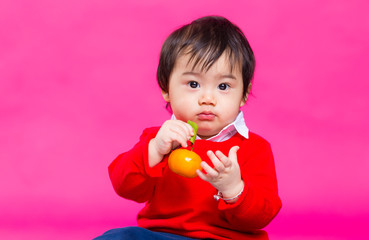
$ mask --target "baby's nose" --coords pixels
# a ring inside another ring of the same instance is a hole
[[[214,95],[212,93],[208,92],[204,92],[199,99],[199,105],[216,105],[216,99]]]

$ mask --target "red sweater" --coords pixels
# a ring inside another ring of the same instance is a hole
[[[231,239],[241,240],[246,239],[268,239],[266,232],[262,230],[274,217],[282,206],[278,193],[274,162],[270,144],[259,136],[253,133],[249,133],[249,139],[245,139],[238,133],[228,140],[221,142],[215,142],[203,140],[196,140],[193,151],[200,155],[203,161],[211,163],[205,152],[209,150],[219,150],[227,155],[231,147],[236,145],[241,147],[237,152],[238,160],[240,165],[242,178],[245,183],[245,190],[235,204],[228,204],[222,200],[216,201],[212,196],[218,192],[213,186],[198,177],[190,179],[174,174],[167,166],[167,157],[155,167],[149,168],[148,163],[148,142],[155,137],[160,128],[149,128],[144,131],[138,143],[129,151],[118,156],[109,167],[110,178],[116,192],[122,197],[142,203],[146,202],[145,206],[139,213],[137,218],[139,226],[155,231],[167,232],[194,238]]]

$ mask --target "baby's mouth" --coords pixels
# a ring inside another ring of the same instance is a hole
[[[211,121],[215,119],[216,115],[214,113],[206,111],[199,113],[197,116],[200,121]]]

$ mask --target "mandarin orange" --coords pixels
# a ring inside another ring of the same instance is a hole
[[[192,178],[196,177],[197,175],[196,171],[197,169],[201,170],[202,168],[200,164],[202,160],[201,159],[199,155],[192,151],[190,151],[186,149],[175,149],[169,156],[168,161],[168,165],[169,167],[173,172],[185,177]]]

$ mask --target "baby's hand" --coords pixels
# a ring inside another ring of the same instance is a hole
[[[238,146],[235,146],[230,149],[228,157],[219,151],[214,152],[210,151],[207,153],[215,168],[211,168],[204,160],[201,164],[202,167],[207,174],[205,174],[199,170],[197,170],[197,173],[200,178],[214,186],[217,190],[221,192],[224,198],[231,198],[235,196],[242,190],[244,186],[244,182],[242,181],[240,168],[237,159],[237,152],[239,148]]]
[[[162,125],[157,134],[155,138],[150,141],[149,146],[149,166],[152,167],[156,165],[163,159],[164,155],[168,154],[171,150],[179,146],[187,147],[187,142],[190,138],[190,137],[194,135],[193,129],[188,123],[178,120],[168,120]]]

